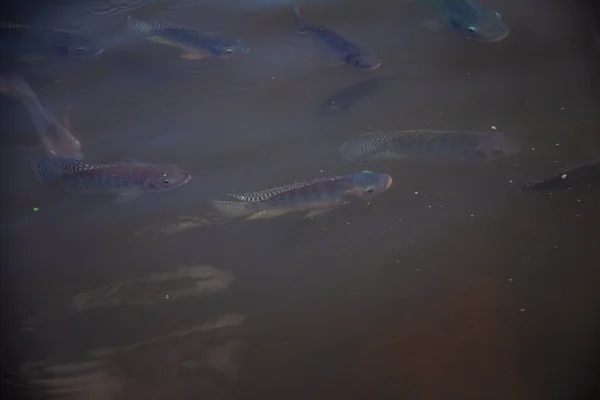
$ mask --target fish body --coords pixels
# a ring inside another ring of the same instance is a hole
[[[378,68],[381,64],[380,60],[373,54],[346,39],[334,31],[312,21],[301,18],[299,7],[293,6],[296,29],[299,34],[303,34],[308,33],[312,35],[328,46],[342,60],[347,64],[354,67],[371,70]]]
[[[499,13],[472,0],[415,0],[428,6],[434,13],[437,20],[468,39],[479,42],[495,42],[500,41],[508,36],[509,30],[504,23]]]
[[[192,178],[189,173],[173,165],[160,165],[137,162],[121,162],[109,164],[87,164],[82,161],[53,157],[48,157],[34,161],[35,176],[42,182],[58,182],[69,191],[73,192],[95,194],[114,194],[119,196],[118,201],[128,201],[136,198],[145,193],[171,190],[187,183]]]
[[[600,189],[600,161],[584,164],[565,171],[559,174],[544,180],[538,181],[525,185],[522,189],[537,191],[583,190]]]
[[[334,177],[320,178],[256,192],[230,195],[235,201],[223,201],[213,200],[213,205],[221,215],[227,218],[264,219],[298,211],[309,211],[308,216],[313,216],[331,210],[347,203],[350,197],[368,199],[387,190],[393,182],[389,175],[367,171],[363,172]]]
[[[183,49],[186,52],[180,57],[188,59],[198,59],[212,56],[215,57],[223,57],[235,55],[244,55],[248,53],[249,49],[241,40],[224,36],[219,36],[209,32],[204,32],[196,29],[177,26],[158,21],[148,22],[133,18],[129,16],[127,23],[128,28],[138,32],[146,36],[148,40],[157,43],[161,43],[166,45]]]
[[[71,133],[69,128],[70,124],[67,116],[64,124],[58,121],[54,115],[48,110],[43,107],[34,91],[26,81],[20,76],[16,74],[0,74],[0,92],[17,98],[28,111],[45,150],[48,154],[64,158],[73,159],[83,159],[83,154],[79,140]]]
[[[334,94],[325,100],[318,108],[317,113],[320,115],[334,115],[346,110],[364,98],[372,94],[385,84],[395,81],[395,78],[385,77],[376,77],[364,80],[350,86]]]
[[[511,156],[519,152],[521,147],[518,141],[501,132],[471,132],[449,131],[409,130],[411,131],[377,132],[364,134],[346,142],[339,149],[344,158],[350,161],[357,161],[371,159],[390,159],[411,160],[434,163],[453,162],[471,163],[486,162]]]
[[[58,29],[53,29],[36,26],[27,25],[4,21],[0,21],[0,47],[3,53],[19,56],[33,54],[44,57],[87,57],[97,55],[103,52],[102,47],[83,37],[73,33]]]

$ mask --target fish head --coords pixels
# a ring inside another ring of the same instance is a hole
[[[481,161],[491,161],[506,158],[515,155],[521,151],[521,145],[519,141],[501,132],[494,132],[494,133],[484,137],[483,136],[475,150],[477,156],[483,160]]]
[[[87,57],[97,55],[103,52],[103,48],[89,40],[81,36],[64,32],[59,32],[57,40],[54,43],[55,49],[58,54],[68,57]]]
[[[384,174],[367,171],[363,171],[353,176],[354,192],[358,197],[365,199],[371,198],[386,191],[392,185],[392,178],[388,174]]]
[[[449,20],[450,26],[468,39],[479,42],[498,42],[505,38],[509,33],[509,29],[504,23],[501,16],[498,12],[480,6],[468,4],[467,6],[454,9],[451,13]]]
[[[167,191],[184,185],[191,180],[191,174],[174,165],[166,165],[153,168],[148,177],[144,181],[143,186],[146,191]]]
[[[242,42],[241,40],[232,38],[222,37],[213,47],[213,53],[219,56],[227,56],[244,55],[249,53],[249,47]]]
[[[380,60],[373,54],[368,52],[359,52],[349,53],[344,56],[344,61],[351,66],[364,69],[373,70],[378,68],[381,64]]]

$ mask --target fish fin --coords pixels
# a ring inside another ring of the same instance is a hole
[[[274,218],[290,213],[291,211],[287,209],[276,209],[274,210],[266,210],[262,211],[252,214],[245,219],[247,220],[261,220]]]
[[[145,193],[142,191],[135,191],[133,192],[127,192],[118,194],[118,195],[112,202],[112,204],[121,204],[130,202],[140,197]]]
[[[153,24],[149,23],[145,21],[134,18],[132,16],[128,16],[127,21],[127,27],[130,29],[145,33],[152,33],[154,29],[152,28],[154,28]]]
[[[293,8],[294,16],[294,20],[296,28],[296,32],[299,34],[303,34],[307,33],[307,31],[303,26],[303,20],[300,13],[300,9],[299,6],[294,5]]]
[[[197,60],[205,58],[207,58],[211,55],[209,53],[196,50],[190,50],[180,56],[181,58],[189,60]]]
[[[228,218],[240,218],[247,217],[257,212],[257,205],[256,203],[237,201],[226,201],[212,200],[211,202],[213,206],[223,217]]]
[[[310,210],[305,216],[305,219],[314,217],[328,213],[338,208],[336,207],[331,207],[327,208],[322,208],[314,209]]]
[[[425,28],[433,30],[437,30],[442,28],[442,25],[438,20],[434,19],[429,19],[423,22],[422,22],[421,26],[425,27]]]
[[[38,159],[33,162],[33,167],[35,175],[37,180],[41,182],[51,182],[60,180],[61,176],[61,168],[54,158],[50,157]]]

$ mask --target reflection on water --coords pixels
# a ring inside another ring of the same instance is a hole
[[[1,74],[18,73],[31,88],[35,101],[7,96],[8,81],[1,81],[2,205],[0,216],[3,358],[14,388],[39,398],[96,399],[352,399],[375,398],[546,399],[579,398],[595,379],[590,357],[597,349],[599,226],[597,159],[600,148],[598,35],[583,1],[488,0],[464,1],[312,0],[67,0],[29,4],[5,14],[10,21],[46,29],[2,38]],[[383,186],[355,185],[338,192],[321,183],[364,170],[383,174]],[[229,215],[272,215],[299,208],[319,218],[304,218],[302,213],[246,223],[221,217],[211,201],[236,201]],[[46,155],[64,153],[84,161],[51,159],[56,185],[37,182],[30,165]],[[147,180],[132,172],[141,164],[177,166],[179,179],[162,170]],[[378,58],[362,69],[347,65],[358,57],[352,43]],[[315,40],[296,32],[293,5],[315,24],[301,25]],[[169,23],[137,32],[127,28],[127,20]],[[176,189],[145,197],[131,189],[132,178],[143,192],[179,185]],[[98,194],[80,192],[120,193],[131,201],[115,204]],[[71,122],[61,122],[67,108]]]

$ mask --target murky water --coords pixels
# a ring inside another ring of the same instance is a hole
[[[125,204],[112,204],[110,197],[74,194],[36,181],[29,164],[43,153],[27,111],[13,98],[2,95],[2,285],[4,366],[44,399],[50,392],[74,399],[334,399],[542,399],[585,398],[598,374],[598,302],[600,236],[598,190],[529,193],[520,185],[555,175],[563,169],[599,159],[598,66],[591,44],[590,10],[564,1],[480,1],[500,11],[511,33],[499,43],[471,43],[450,30],[426,28],[427,11],[407,1],[160,0],[66,1],[13,13],[17,22],[69,28],[102,44],[104,53],[90,58],[18,61],[17,68],[48,108],[58,115],[71,105],[71,127],[90,163],[136,160],[180,166],[194,176],[188,184],[169,192],[146,195]],[[317,178],[347,174],[364,170],[391,174],[394,185],[368,203],[357,201],[308,220],[297,214],[261,221],[224,221],[211,206],[210,199]],[[502,131],[520,141],[521,152],[505,159],[475,164],[434,164],[408,160],[345,161],[337,151],[341,144],[364,132],[412,130]],[[243,57],[183,60],[180,50],[141,39],[125,29],[128,15],[147,20],[159,20],[241,38],[252,50]],[[347,67],[309,38],[295,33],[291,7],[300,4],[303,14],[370,48],[383,64],[373,72]],[[374,88],[351,94],[352,106],[333,114],[320,112],[324,101],[353,85],[372,77],[386,77]]]

